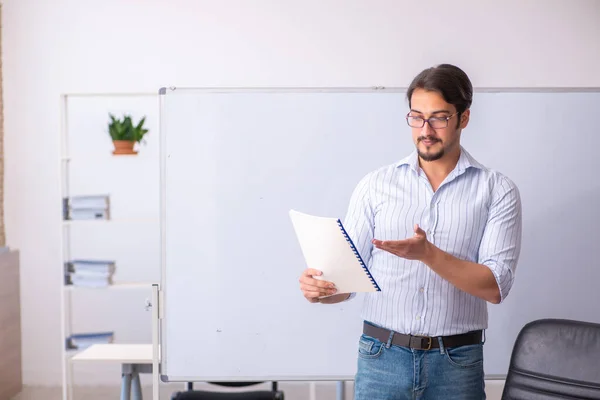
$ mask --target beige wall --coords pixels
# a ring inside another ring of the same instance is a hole
[[[20,294],[19,255],[18,250],[0,253],[0,400],[7,400],[19,392],[22,386],[21,331]]]

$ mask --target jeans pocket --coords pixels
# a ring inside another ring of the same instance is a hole
[[[451,365],[461,368],[472,368],[481,367],[483,363],[483,344],[475,344],[471,345],[468,345],[445,349],[445,357]]]
[[[385,345],[377,339],[372,337],[362,334],[359,340],[358,354],[361,358],[370,359],[379,357],[383,351]]]

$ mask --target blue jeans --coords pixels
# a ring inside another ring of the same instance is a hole
[[[439,348],[427,350],[417,350],[384,343],[364,334],[360,337],[358,353],[358,368],[355,380],[355,400],[478,400],[486,399],[484,388],[483,353],[483,344],[468,345],[447,349],[443,345]]]

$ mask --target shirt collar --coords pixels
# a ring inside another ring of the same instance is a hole
[[[460,175],[469,168],[471,167],[479,169],[484,169],[485,167],[480,163],[472,156],[461,146],[460,148],[461,152],[460,156],[454,171],[456,175]],[[418,154],[415,149],[411,154],[406,157],[398,162],[396,166],[399,167],[405,165],[407,165],[419,175],[421,170],[419,163]]]
[[[411,169],[418,173],[420,169],[418,158],[418,154],[416,150],[412,150],[414,151],[409,155],[403,159],[398,162],[396,166],[400,167],[404,165],[408,165]]]

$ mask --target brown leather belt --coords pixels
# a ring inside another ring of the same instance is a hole
[[[439,337],[418,336],[401,334],[397,332],[393,332],[393,336],[391,344],[399,346],[422,350],[427,350],[441,347],[438,338]],[[478,344],[482,342],[482,331],[478,330],[462,334],[447,336],[442,336],[442,339],[444,347],[455,347],[473,344]],[[363,329],[363,333],[368,336],[375,338],[384,343],[388,342],[392,331],[365,323]]]

